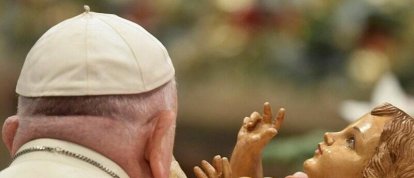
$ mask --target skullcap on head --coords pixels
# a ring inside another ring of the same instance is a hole
[[[66,20],[56,25],[47,31],[35,44],[27,55],[17,84],[16,91],[19,95],[30,97],[55,96],[113,95],[124,94],[137,94],[152,90],[166,83],[174,78],[174,68],[166,49],[158,40],[143,28],[137,24],[112,14],[90,12],[86,7],[85,12],[75,17]]]

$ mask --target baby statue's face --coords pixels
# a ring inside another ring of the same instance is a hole
[[[325,133],[324,138],[324,142],[319,143],[315,153],[314,157],[309,159],[304,162],[304,169],[310,178],[361,178],[363,169],[373,155],[378,144],[380,136],[386,123],[392,120],[390,117],[383,117],[373,116],[369,114],[366,114],[355,122],[351,124],[340,132],[329,133]]]

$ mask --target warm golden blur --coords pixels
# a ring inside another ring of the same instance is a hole
[[[318,0],[242,0],[235,2],[223,0],[196,1],[192,0],[125,0],[119,1],[93,0],[88,1],[91,11],[113,13],[141,24],[164,44],[167,48],[176,68],[179,94],[179,111],[175,155],[188,175],[192,177],[192,166],[197,165],[203,159],[208,159],[217,154],[228,156],[235,142],[237,131],[244,117],[255,110],[259,110],[265,101],[271,102],[274,108],[284,107],[287,111],[287,118],[276,141],[270,145],[264,154],[265,175],[276,177],[284,176],[300,169],[304,159],[313,155],[314,147],[320,140],[322,132],[341,129],[348,123],[340,117],[338,110],[342,102],[349,99],[371,101],[371,94],[377,82],[385,72],[394,72],[406,93],[414,95],[414,14],[412,1],[338,0],[334,1]],[[26,54],[38,38],[48,29],[64,19],[75,16],[83,12],[84,1],[21,0],[17,1],[0,1],[0,120],[16,113],[16,96],[14,88]],[[0,169],[8,164],[9,156],[2,144],[0,150]]]

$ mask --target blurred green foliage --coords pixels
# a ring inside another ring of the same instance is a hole
[[[347,124],[338,114],[337,109],[343,99],[368,99],[373,85],[384,72],[391,71],[396,73],[405,89],[410,93],[414,93],[413,46],[414,48],[414,14],[412,1],[374,0],[241,0],[236,2],[225,0],[212,0],[208,1],[192,0],[122,0],[118,1],[104,0],[73,1],[65,0],[23,0],[19,1],[3,0],[0,4],[0,117],[4,118],[16,112],[16,96],[14,88],[24,57],[35,42],[46,30],[63,20],[77,15],[83,12],[83,3],[89,4],[92,11],[116,14],[140,24],[165,44],[176,67],[179,92],[180,107],[175,155],[190,176],[192,167],[203,159],[210,159],[216,154],[230,154],[242,118],[255,110],[260,110],[263,102],[270,101],[274,107],[284,106],[289,114],[282,132],[277,141],[271,144],[265,152],[266,174],[273,176],[286,175],[294,169],[299,169],[304,158],[311,155],[316,145],[322,138],[322,131],[339,129]],[[6,152],[3,146],[0,157],[0,166],[5,167],[8,161]]]

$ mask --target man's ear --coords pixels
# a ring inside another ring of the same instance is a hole
[[[155,123],[151,138],[149,139],[148,144],[145,151],[145,155],[150,164],[152,174],[154,178],[165,178],[169,177],[171,161],[172,161],[173,148],[175,132],[176,122],[176,113],[173,111],[163,111],[158,114],[154,121]]]
[[[3,125],[2,132],[2,139],[10,153],[11,153],[13,145],[15,134],[16,136],[17,129],[19,125],[19,121],[18,116],[14,115],[15,116],[11,116],[6,119]]]

